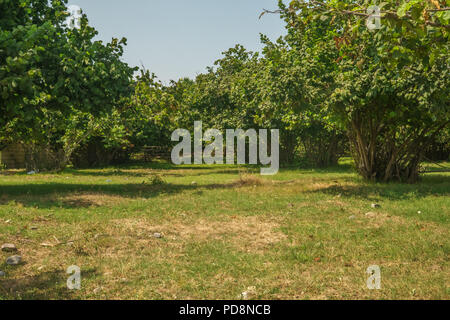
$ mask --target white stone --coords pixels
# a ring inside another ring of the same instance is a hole
[[[16,246],[14,244],[10,244],[6,243],[8,244],[4,244],[1,246],[1,250],[4,252],[16,252],[17,250]]]
[[[18,265],[22,262],[22,258],[21,256],[15,255],[16,256],[12,256],[8,258],[7,257],[6,264],[11,265]]]

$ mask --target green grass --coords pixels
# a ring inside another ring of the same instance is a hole
[[[448,237],[450,209],[450,173],[429,173],[417,185],[397,184],[378,184],[363,182],[352,170],[348,160],[337,167],[324,170],[284,169],[274,177],[260,177],[256,169],[227,166],[174,166],[164,163],[84,170],[67,169],[64,173],[30,175],[20,172],[3,172],[0,176],[0,243],[15,243],[25,262],[17,267],[6,266],[7,253],[0,252],[0,268],[7,275],[0,279],[0,299],[238,299],[243,291],[249,291],[251,299],[450,299],[449,272],[450,241]],[[80,266],[82,274],[82,287],[80,291],[67,290],[65,270],[72,265]],[[365,270],[372,265],[379,265],[382,273],[382,290],[367,290]],[[376,218],[366,218],[366,212],[376,212]],[[158,231],[165,236],[161,240],[152,236]],[[372,203],[379,203],[381,208],[371,209]]]

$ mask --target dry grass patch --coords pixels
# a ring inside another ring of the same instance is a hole
[[[246,174],[242,174],[237,181],[232,184],[236,187],[255,186],[260,186],[265,184],[267,183],[269,183],[258,176]]]
[[[152,224],[143,219],[131,219],[115,220],[113,224],[116,226],[116,231],[126,235],[134,240],[139,239],[146,241],[154,241],[153,234],[157,232],[162,233],[170,245],[178,246],[180,243],[193,242],[205,242],[213,240],[221,240],[229,242],[238,249],[247,252],[262,251],[286,239],[286,236],[278,229],[280,225],[273,221],[264,220],[259,217],[251,216],[253,217],[233,217],[226,221],[218,221],[203,219],[196,220],[195,223],[175,222],[173,221],[162,224]]]
[[[64,196],[58,197],[58,201],[67,206],[74,207],[86,208],[91,207],[112,207],[119,204],[129,201],[129,200],[123,197],[117,195],[97,194],[85,193],[83,194],[77,194],[68,196]]]

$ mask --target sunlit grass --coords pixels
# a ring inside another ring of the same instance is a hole
[[[0,175],[0,243],[14,243],[19,249],[25,263],[14,268],[3,264],[9,254],[0,253],[0,269],[7,275],[0,279],[0,299],[22,298],[27,299],[97,299],[238,299],[241,293],[252,287],[250,299],[445,299],[450,297],[449,280],[449,257],[450,173],[428,173],[417,185],[365,183],[353,171],[349,160],[339,166],[325,170],[289,168],[272,177],[260,177],[256,168],[225,166],[187,166],[175,167],[164,163],[84,170],[67,169],[64,173],[28,175],[20,172],[5,172]],[[382,272],[382,291],[367,290],[365,269],[371,265],[380,265]],[[66,269],[71,265],[81,266],[82,290],[70,292],[66,287]],[[157,232],[165,235],[161,240],[152,236]],[[365,216],[369,211],[377,214],[372,219]],[[380,204],[380,208],[371,208],[372,203]]]

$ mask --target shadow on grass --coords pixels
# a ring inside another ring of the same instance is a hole
[[[132,199],[140,198],[149,199],[156,197],[162,194],[168,195],[181,193],[185,191],[193,191],[202,192],[209,189],[227,189],[242,186],[242,180],[229,183],[220,183],[205,185],[193,185],[169,183],[152,185],[143,183],[101,184],[41,183],[36,184],[30,183],[0,185],[0,206],[14,201],[28,207],[51,208],[56,207],[69,209],[94,206],[98,205],[95,196],[115,196]],[[394,200],[425,197],[431,195],[446,196],[450,195],[450,176],[446,175],[431,174],[423,177],[422,181],[415,185],[401,184],[396,183],[386,184],[367,183],[355,180],[355,178],[335,177],[334,185],[304,192],[317,193],[325,193],[333,196],[354,197],[377,200],[385,198]],[[177,175],[186,176],[186,174],[177,173],[176,170],[183,170],[187,168],[193,168],[204,171],[196,171],[194,175],[233,174],[238,174],[242,172],[256,173],[255,168],[246,168],[232,169],[228,166],[209,167],[201,166],[174,166],[168,163],[157,163],[157,168],[154,163],[151,169],[166,168],[177,168],[173,171],[160,173],[164,176]],[[351,173],[351,165],[340,165],[336,167],[324,169],[311,169],[313,174]],[[99,175],[109,174],[108,172],[88,171],[84,172],[70,169],[68,174]],[[111,172],[126,176],[132,176],[133,173],[110,169]],[[292,171],[296,168],[287,168],[280,171]],[[126,170],[133,170],[133,166],[126,166]],[[351,181],[357,183],[340,184]],[[248,181],[249,185],[255,181]],[[81,197],[88,194],[90,197]],[[142,165],[137,168],[142,169]]]
[[[95,197],[108,196],[118,196],[123,198],[134,199],[140,198],[149,199],[156,197],[163,194],[168,195],[177,194],[186,191],[195,191],[199,194],[206,190],[239,188],[248,185],[260,184],[259,179],[252,179],[244,180],[239,179],[228,183],[216,183],[204,185],[192,185],[167,183],[151,185],[152,184],[100,184],[96,185],[82,184],[68,184],[58,183],[36,184],[6,185],[0,186],[0,205],[5,205],[12,202],[19,203],[25,206],[32,207],[38,207],[42,209],[48,209],[56,207],[60,208],[69,209],[96,206],[96,201],[92,201],[88,196],[83,198],[83,194]],[[64,197],[69,197],[68,199],[64,199]]]
[[[58,270],[59,271],[53,271],[43,272],[34,276],[27,276],[16,279],[8,279],[0,280],[0,296],[4,299],[44,300],[48,300],[61,299],[61,300],[74,299],[76,292],[72,291],[67,288],[67,280],[70,275],[69,275],[62,271]],[[87,270],[83,270],[82,275],[83,279],[87,279],[95,277],[98,272],[94,269]]]
[[[237,175],[241,173],[249,173],[260,174],[260,166],[247,164],[243,165],[229,165],[225,164],[219,165],[175,165],[169,162],[161,161],[159,162],[140,163],[135,163],[113,166],[81,169],[68,168],[61,172],[53,174],[69,174],[74,176],[109,177],[113,176],[143,178],[151,176],[152,174],[160,174],[164,176],[171,176],[175,177],[192,176],[221,175]],[[324,168],[320,168],[298,164],[282,165],[279,171],[282,172],[299,170],[307,172],[320,173],[354,173],[352,165],[346,163],[330,167]],[[28,174],[23,170],[15,170],[13,171],[1,171],[0,175],[21,175],[25,176]],[[148,170],[148,172],[140,172],[136,170]],[[172,171],[170,172],[158,172],[160,171]]]
[[[182,177],[187,176],[192,176],[221,175],[234,175],[244,172],[255,173],[259,173],[259,167],[255,166],[247,165],[239,167],[230,165],[206,166],[207,165],[189,166],[184,165],[178,166],[167,164],[162,164],[158,163],[153,165],[148,164],[136,165],[121,167],[111,167],[100,169],[68,169],[64,170],[64,174],[70,174],[74,176],[81,176],[104,177],[112,176],[137,177],[148,177],[154,174],[160,174],[164,176]],[[140,172],[136,170],[149,170],[145,172]]]
[[[260,174],[260,167],[253,165],[244,165],[240,167],[229,165],[207,166],[203,165],[195,166],[185,166],[187,165],[178,166],[172,165],[168,163],[164,164],[158,163],[153,165],[149,164],[145,164],[116,168],[111,167],[100,169],[87,169],[83,170],[67,169],[63,172],[74,176],[109,177],[115,176],[122,177],[145,178],[149,177],[153,174],[158,174],[169,177],[190,177],[214,175],[238,175],[242,173],[253,174]],[[329,174],[354,173],[352,166],[344,164],[326,168],[303,167],[299,166],[291,165],[280,168],[279,172],[302,171],[306,173]],[[133,172],[133,170],[150,170],[147,172]]]
[[[219,170],[216,168],[207,168],[203,167],[201,172],[197,169],[186,168],[174,170],[171,170],[171,172],[158,171],[138,172],[133,172],[132,170],[126,171],[117,170],[99,171],[81,171],[69,169],[63,172],[70,174],[74,176],[99,177],[110,177],[115,176],[122,177],[143,178],[147,178],[154,174],[158,174],[162,176],[173,177],[188,177],[212,175],[237,175],[243,172],[254,173],[258,173],[257,169],[223,169]],[[178,173],[177,171],[181,171],[186,170],[182,173]],[[193,171],[191,172],[184,172],[186,171]],[[152,170],[149,167],[148,170]]]
[[[339,185],[339,184],[310,191],[307,192],[312,193],[324,193],[333,196],[352,197],[375,200],[380,200],[384,199],[393,200],[399,200],[418,199],[430,196],[450,196],[450,176],[432,174],[434,175],[424,176],[420,182],[416,184],[386,183],[362,183],[358,185]]]
[[[58,207],[68,209],[91,206],[88,200],[73,201],[66,201],[62,202],[57,198],[72,195],[76,196],[85,194],[103,196],[101,195],[118,196],[131,199],[136,198],[143,198],[148,199],[156,197],[161,194],[176,194],[188,190],[194,190],[200,187],[189,185],[165,184],[159,185],[137,184],[108,184],[104,185],[74,184],[51,183],[45,184],[4,185],[0,187],[0,204],[4,205],[12,201],[18,202],[26,206],[39,206],[39,208],[45,208]]]
[[[124,171],[117,169],[108,168],[102,170],[104,171],[88,169],[82,170],[71,169],[67,169],[62,172],[65,174],[69,174],[73,176],[100,177],[111,177],[115,176],[120,177],[124,177],[143,178],[151,176],[151,172],[142,172]]]
[[[115,170],[137,170],[141,169],[154,170],[197,170],[220,169],[232,169],[234,165],[225,165],[227,164],[219,165],[209,165],[211,166],[203,165],[176,165],[166,161],[160,161],[156,162],[133,162],[126,164],[121,165],[104,167],[94,168],[88,168],[85,170],[108,170],[106,169]],[[251,165],[242,165],[244,167]],[[77,169],[71,169],[75,171]]]

